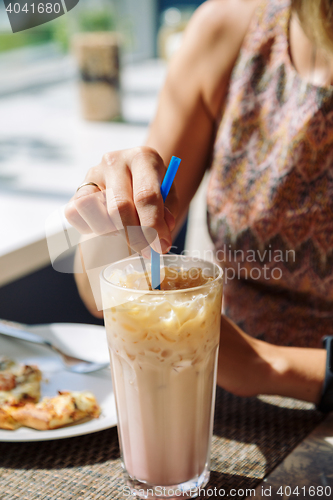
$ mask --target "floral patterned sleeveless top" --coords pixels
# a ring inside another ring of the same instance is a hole
[[[291,11],[290,0],[265,0],[259,5],[246,36],[231,77],[228,95],[216,139],[207,198],[209,231],[215,246],[216,259],[225,267],[224,309],[227,315],[249,334],[275,344],[320,347],[323,335],[333,335],[333,87],[326,89],[305,82],[296,71],[290,59],[288,33]]]

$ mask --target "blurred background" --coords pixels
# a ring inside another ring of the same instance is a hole
[[[104,152],[141,145],[145,140],[148,125],[155,113],[158,95],[166,74],[168,62],[180,45],[183,32],[194,10],[203,2],[198,0],[81,0],[77,6],[59,18],[34,28],[12,33],[4,3],[0,3],[0,317],[27,323],[45,323],[54,321],[95,322],[78,299],[72,274],[57,273],[52,269],[45,237],[45,220],[67,202],[83,179],[88,168],[99,163]],[[190,246],[193,235],[185,226],[175,245],[176,252]],[[194,212],[196,231],[205,231],[205,209]]]
[[[81,31],[116,31],[122,34],[123,40],[123,57],[125,62],[150,58],[160,55],[158,37],[160,29],[168,29],[181,31],[193,12],[204,0],[140,0],[140,2],[133,0],[80,0],[78,5],[64,16],[43,25],[18,33],[13,36],[3,2],[0,2],[0,51],[2,55],[18,49],[24,49],[21,56],[12,52],[11,56],[20,57],[20,63],[28,62],[45,57],[58,57],[62,54],[65,55],[69,50],[71,36],[75,33]]]

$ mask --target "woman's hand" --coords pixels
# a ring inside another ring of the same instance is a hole
[[[161,185],[166,169],[162,159],[153,148],[145,146],[136,148],[108,153],[104,155],[101,163],[96,167],[90,168],[83,182],[93,182],[100,186],[103,191],[99,191],[97,187],[91,185],[85,186],[78,190],[66,207],[65,214],[69,222],[82,234],[94,233],[100,235],[131,226],[141,226],[155,229],[160,239],[162,252],[167,252],[172,245],[171,232],[175,225],[175,219],[177,215],[178,203],[175,187],[172,187],[164,205],[160,190]]]
[[[279,395],[303,400],[317,404],[320,399],[325,375],[326,357],[326,350],[320,349],[276,346],[251,337],[244,332],[228,318],[222,314],[221,321],[221,327],[217,383],[228,391],[240,396],[250,397],[260,394]]]

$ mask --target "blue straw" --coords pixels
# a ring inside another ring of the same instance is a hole
[[[161,192],[164,203],[169,192],[181,161],[178,157],[172,156],[171,160],[161,186]],[[160,289],[160,253],[156,252],[151,248],[151,273],[152,289]]]

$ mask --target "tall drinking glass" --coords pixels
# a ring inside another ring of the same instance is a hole
[[[198,489],[206,484],[209,478],[210,454],[213,421],[222,295],[222,271],[220,267],[210,262],[173,255],[161,256],[161,276],[166,275],[160,290],[149,290],[147,276],[142,269],[142,258],[132,257],[110,265],[101,273],[101,284],[105,323],[111,360],[112,374],[118,417],[118,428],[122,459],[128,486],[134,494],[146,498],[195,497]]]

